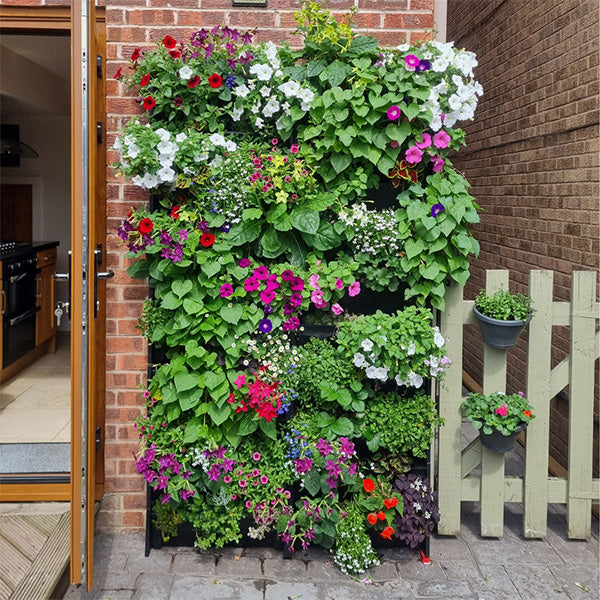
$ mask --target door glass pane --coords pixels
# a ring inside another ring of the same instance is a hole
[[[70,323],[65,309],[58,326],[54,314],[58,302],[68,302],[69,286],[68,281],[54,281],[53,274],[68,272],[68,251],[70,247],[70,41],[68,36],[7,34],[0,37],[0,51],[11,68],[0,70],[0,123],[2,127],[2,150],[0,154],[0,253],[3,293],[1,382],[0,387],[0,477],[23,473],[60,473],[67,477],[70,470],[71,383],[70,378]]]

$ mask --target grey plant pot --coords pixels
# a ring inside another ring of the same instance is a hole
[[[525,321],[511,321],[495,319],[482,314],[474,305],[473,310],[474,314],[478,320],[484,341],[490,346],[501,349],[507,349],[515,346],[522,331],[531,319],[531,316]]]
[[[522,422],[513,433],[508,436],[503,435],[500,431],[495,430],[490,434],[486,434],[481,431],[480,434],[482,445],[491,450],[501,453],[506,453],[512,450],[516,442],[518,435],[527,428],[526,424]]]

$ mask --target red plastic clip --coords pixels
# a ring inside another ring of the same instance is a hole
[[[430,557],[426,555],[424,551],[421,549],[419,549],[419,552],[422,564],[427,565],[431,563],[431,561]]]

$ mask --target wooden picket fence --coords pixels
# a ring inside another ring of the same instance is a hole
[[[453,363],[439,392],[439,410],[446,423],[439,431],[437,471],[437,485],[441,518],[437,531],[444,535],[460,535],[461,501],[481,502],[480,534],[484,537],[502,537],[505,501],[523,503],[523,535],[527,538],[543,538],[546,534],[549,503],[567,504],[567,537],[586,540],[591,534],[591,508],[600,498],[600,480],[592,478],[594,419],[594,383],[595,361],[600,354],[600,337],[597,327],[600,317],[600,304],[596,302],[596,272],[573,272],[571,302],[553,302],[553,271],[531,271],[528,290],[536,313],[522,336],[528,335],[526,393],[536,416],[526,431],[524,474],[520,477],[505,477],[505,456],[482,447],[478,437],[463,449],[461,442],[461,425],[463,325],[476,323],[472,312],[473,300],[463,300],[463,289],[456,284],[449,288],[446,298],[447,309],[441,314],[441,330],[448,339],[448,354]],[[568,385],[569,389],[568,473],[566,477],[548,477],[549,453],[550,400]],[[507,352],[484,345],[483,393],[506,392]],[[552,326],[570,326],[570,356],[551,369]],[[492,293],[498,289],[508,289],[509,273],[503,270],[491,270],[486,274],[486,293]],[[472,475],[473,470],[480,465],[481,476]]]

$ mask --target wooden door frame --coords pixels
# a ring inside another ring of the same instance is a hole
[[[67,6],[46,6],[34,7],[0,6],[0,33],[53,34],[71,35],[71,8]],[[41,482],[34,476],[18,474],[11,475],[12,482],[1,484],[0,502],[40,501],[69,501],[72,493],[72,484],[63,482],[54,482],[50,481],[52,474],[43,474],[47,482]],[[94,156],[95,170],[92,178],[95,182],[94,189],[98,200],[104,207],[106,202],[105,163],[105,139]],[[104,8],[97,8],[95,32],[97,39],[97,52],[102,58],[102,69],[104,70],[106,62],[105,44],[106,38]],[[101,445],[95,465],[95,500],[101,499],[103,491],[104,477],[104,436],[101,436]],[[95,120],[101,123],[105,132],[105,99],[103,86],[94,85]],[[93,376],[94,382],[104,388],[105,370],[105,360],[95,361]],[[104,396],[94,401],[95,421],[104,428]],[[82,235],[77,231],[71,231],[72,242]],[[105,348],[105,339],[100,339],[101,350]],[[71,348],[71,359],[77,349]],[[72,123],[75,115],[71,114]],[[71,384],[78,385],[76,381]]]

